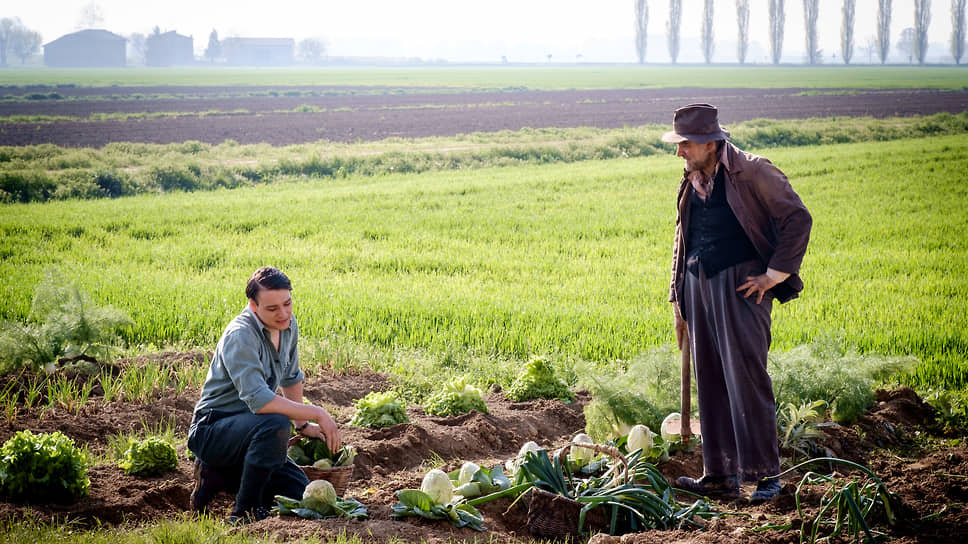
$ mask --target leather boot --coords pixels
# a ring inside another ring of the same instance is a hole
[[[262,503],[264,490],[267,484],[272,471],[268,469],[260,467],[248,463],[243,466],[241,480],[235,503],[227,522],[233,525],[245,524],[264,519],[269,516],[269,509]]]

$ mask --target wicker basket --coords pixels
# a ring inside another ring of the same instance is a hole
[[[531,536],[556,539],[573,539],[582,535],[607,530],[608,525],[605,520],[605,514],[601,508],[594,508],[588,511],[583,525],[579,531],[580,514],[584,504],[564,496],[546,491],[535,487],[530,492],[527,527]],[[619,471],[615,476],[624,482],[628,482],[628,464],[624,456],[614,447],[595,444],[581,445],[616,458],[621,463],[616,463],[611,470]],[[556,452],[562,463],[566,462],[568,450],[567,446]]]
[[[563,539],[580,537],[582,533],[586,534],[602,530],[606,527],[603,513],[598,507],[587,512],[585,522],[580,531],[578,526],[581,511],[583,504],[567,497],[542,490],[538,488],[531,488],[527,524],[528,531],[532,536],[544,538]]]
[[[353,474],[353,465],[341,466],[323,469],[310,466],[299,466],[310,480],[318,480],[323,479],[329,481],[333,486],[337,496],[342,497],[345,492]]]

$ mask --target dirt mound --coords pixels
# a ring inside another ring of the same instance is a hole
[[[308,399],[333,409],[345,442],[358,447],[354,475],[345,494],[366,504],[370,519],[359,521],[334,520],[310,521],[292,517],[273,517],[239,530],[270,535],[278,541],[355,535],[367,542],[409,541],[438,543],[482,540],[509,542],[529,539],[526,500],[500,499],[480,506],[487,530],[484,534],[445,523],[412,518],[393,520],[391,510],[398,489],[419,487],[423,474],[434,465],[450,471],[466,460],[490,467],[512,457],[524,441],[533,440],[548,448],[559,447],[584,426],[583,408],[591,398],[581,391],[573,403],[544,400],[511,403],[500,392],[486,395],[489,414],[475,412],[451,417],[430,417],[417,406],[407,409],[412,422],[382,429],[366,429],[347,426],[354,399],[390,386],[386,376],[365,372],[310,377],[304,385]],[[958,442],[928,438],[934,411],[909,388],[877,392],[878,403],[853,426],[826,426],[821,442],[830,452],[872,468],[902,501],[906,519],[889,533],[896,542],[963,542],[968,536],[968,450]],[[175,517],[187,510],[192,483],[190,462],[182,449],[177,470],[156,478],[132,478],[112,463],[102,463],[90,469],[90,496],[70,505],[0,503],[0,514],[66,520],[91,526],[110,525]],[[19,430],[62,431],[96,455],[106,455],[109,436],[155,427],[161,422],[170,422],[180,436],[186,435],[198,390],[158,393],[152,402],[109,402],[96,397],[77,410],[55,407],[26,409],[0,422],[0,442]],[[752,529],[769,525],[798,527],[801,522],[792,493],[801,475],[785,478],[784,495],[772,502],[756,506],[742,500],[720,505],[720,510],[739,514],[711,520],[703,531],[653,531],[619,537],[594,536],[595,544],[635,544],[689,542],[798,542],[797,530]],[[701,452],[678,453],[658,466],[667,479],[701,473]],[[174,366],[207,359],[207,354],[168,354],[155,359]],[[226,516],[233,498],[222,493],[213,505],[213,515]],[[815,491],[810,499],[816,504],[822,491]],[[135,360],[125,364],[145,364],[149,360]]]

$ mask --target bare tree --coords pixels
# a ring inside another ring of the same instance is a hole
[[[769,8],[770,40],[772,60],[774,64],[778,64],[781,57],[785,15],[784,4],[784,0],[768,0]]]
[[[917,59],[919,64],[924,64],[926,54],[928,45],[928,29],[930,21],[930,0],[914,0],[915,13],[914,28],[915,37],[914,42],[914,55]]]
[[[868,64],[872,64],[874,55],[877,50],[877,41],[875,37],[870,34],[867,38],[865,43],[859,47],[861,55],[866,55]]]
[[[5,17],[0,20],[0,67],[4,67],[7,66],[7,51],[10,43],[10,39],[14,32],[14,29],[22,25],[18,17]]]
[[[41,36],[38,32],[31,30],[25,26],[21,25],[14,28],[9,40],[9,46],[12,53],[19,58],[22,64],[26,63],[27,58],[39,51],[42,40]]]
[[[713,4],[713,0],[705,0],[704,5],[702,28],[701,30],[702,34],[701,40],[704,58],[706,63],[710,65],[714,49],[713,22],[713,15],[714,11]]]
[[[736,0],[737,19],[738,29],[737,52],[739,63],[741,64],[745,63],[745,59],[747,54],[749,41],[749,0]]]
[[[325,45],[322,40],[315,38],[306,38],[308,39],[301,40],[298,45],[299,55],[308,62],[312,64],[317,64],[322,60],[325,55],[326,49]]]
[[[676,63],[679,51],[679,41],[681,21],[681,0],[670,0],[669,7],[669,18],[667,22],[667,40],[670,57],[673,64]]]
[[[98,28],[102,26],[104,22],[104,16],[102,8],[94,1],[92,1],[81,8],[76,29],[83,29]]]
[[[147,42],[147,38],[144,34],[138,33],[133,33],[127,37],[127,57],[136,64],[140,64],[146,62],[146,54],[148,47]]]
[[[636,51],[639,64],[645,64],[647,44],[648,5],[647,0],[635,0],[635,29]]]
[[[907,27],[901,31],[899,39],[896,46],[907,58],[909,63],[913,63],[914,52],[915,32],[912,27]]]
[[[878,6],[877,23],[877,48],[878,54],[881,64],[885,64],[890,48],[890,31],[892,11],[892,0],[879,0]]]
[[[965,50],[966,34],[966,4],[968,0],[952,0],[951,4],[952,18],[951,52],[956,64],[960,64],[960,60],[963,55]]]
[[[853,55],[854,43],[854,38],[855,6],[856,0],[844,0],[842,10],[841,51],[842,57],[845,64],[849,64]]]
[[[805,34],[807,57],[808,63],[812,65],[816,64],[820,53],[817,48],[817,22],[819,10],[818,4],[819,0],[803,0],[805,29]]]

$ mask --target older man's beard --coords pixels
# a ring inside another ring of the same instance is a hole
[[[702,200],[706,199],[708,195],[712,192],[713,180],[706,170],[713,170],[717,161],[717,157],[715,153],[711,153],[700,162],[695,161],[691,164],[687,160],[686,165],[687,177],[696,193]]]
[[[715,153],[708,154],[703,161],[685,161],[685,170],[688,172],[698,172],[710,169],[715,165],[717,158]]]

